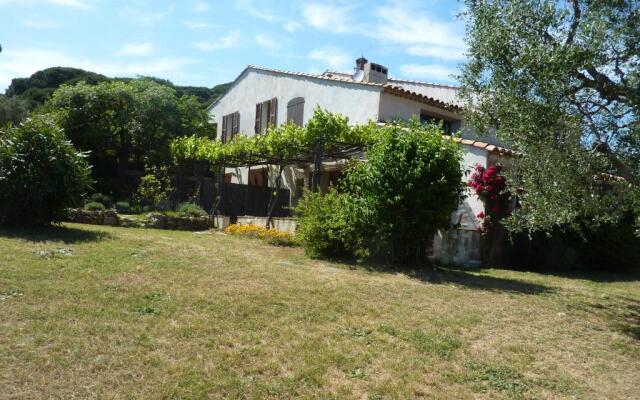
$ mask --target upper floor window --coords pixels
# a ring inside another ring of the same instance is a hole
[[[289,101],[287,105],[287,122],[292,122],[298,126],[303,126],[304,106],[304,98],[298,97]]]
[[[441,118],[433,116],[423,111],[422,111],[420,115],[420,119],[421,123],[426,124],[434,124],[438,125],[442,124],[443,129],[445,134],[450,135],[452,132],[452,125],[453,121],[448,121]]]
[[[256,134],[264,133],[269,125],[277,126],[277,98],[272,98],[272,99],[256,104],[255,131]]]
[[[239,130],[240,116],[239,112],[236,112],[223,116],[222,121],[221,142],[225,143],[230,140],[238,134]]]

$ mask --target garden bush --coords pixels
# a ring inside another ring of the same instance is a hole
[[[296,208],[300,241],[311,256],[329,256],[349,254],[359,257],[375,257],[386,262],[420,264],[426,263],[426,250],[436,231],[449,226],[451,213],[456,209],[463,192],[461,155],[456,143],[443,137],[440,129],[436,126],[424,126],[415,121],[408,124],[398,125],[392,124],[381,128],[373,127],[368,129],[377,129],[375,142],[366,149],[367,162],[356,162],[347,170],[340,184],[340,193],[331,190],[328,194],[307,193]]]
[[[146,211],[158,210],[163,211],[169,209],[169,195],[173,190],[166,166],[156,167],[148,167],[146,169],[148,173],[142,177],[136,193],[136,200],[143,208]]]
[[[126,201],[117,201],[115,205],[116,211],[120,214],[130,214],[134,213],[134,210],[130,203]]]
[[[112,208],[113,204],[113,200],[110,196],[102,194],[103,193],[93,193],[89,198],[91,202],[95,202],[100,203],[103,205],[107,208]]]
[[[330,258],[351,256],[357,254],[363,257],[362,247],[358,245],[362,237],[357,231],[357,219],[359,215],[355,200],[347,194],[337,192],[334,187],[327,194],[315,193],[307,190],[295,208],[295,213],[298,220],[297,240],[304,248],[306,253],[312,257],[326,257]]]
[[[80,206],[84,195],[91,186],[90,167],[85,158],[85,154],[77,151],[65,137],[64,133],[49,115],[37,115],[25,120],[19,127],[7,127],[0,130],[0,205],[0,223],[17,226],[40,226],[62,221],[66,217],[68,208]]]
[[[194,203],[183,203],[178,207],[177,212],[183,215],[197,217],[203,217],[208,216],[208,213],[204,210],[198,205]]]
[[[105,205],[104,205],[101,203],[93,201],[93,202],[86,203],[84,207],[86,210],[93,211],[105,211],[106,209]]]

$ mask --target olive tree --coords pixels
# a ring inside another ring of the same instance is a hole
[[[640,3],[636,0],[466,0],[464,16],[467,23],[468,61],[463,67],[460,78],[467,111],[466,121],[480,133],[495,133],[520,153],[508,170],[512,193],[518,192],[519,209],[505,223],[511,230],[552,231],[559,227],[573,226],[578,229],[603,223],[615,223],[634,215],[640,225],[640,123],[638,116],[640,100]]]

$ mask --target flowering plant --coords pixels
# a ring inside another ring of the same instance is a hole
[[[292,235],[286,232],[279,231],[275,229],[268,229],[262,226],[247,224],[243,225],[239,224],[231,224],[223,231],[226,233],[232,235],[237,235],[255,237],[268,241],[269,243],[281,245],[291,245],[294,241]]]
[[[479,164],[477,164],[467,184],[467,185],[475,190],[475,192],[483,202],[485,206],[485,212],[481,212],[477,214],[477,218],[483,220],[483,231],[495,225],[502,219],[509,216],[511,210],[509,206],[510,196],[506,189],[506,178],[501,173],[502,169],[502,165],[498,164],[493,165],[486,168]]]

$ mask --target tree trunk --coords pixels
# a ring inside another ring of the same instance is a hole
[[[266,224],[267,230],[273,223],[273,214],[275,210],[277,203],[279,191],[281,187],[282,177],[282,173],[285,166],[281,165],[279,167],[279,172],[275,182],[275,189],[271,196],[268,211],[268,216]]]
[[[322,140],[317,143],[315,151],[314,168],[312,179],[312,192],[317,192],[319,187],[321,176],[321,171],[322,161],[324,150],[324,144]]]
[[[130,142],[127,133],[123,131],[119,132],[120,146],[117,156],[118,162],[117,171],[117,175],[120,188],[119,189],[120,194],[127,194],[127,180],[128,164],[130,153]]]

